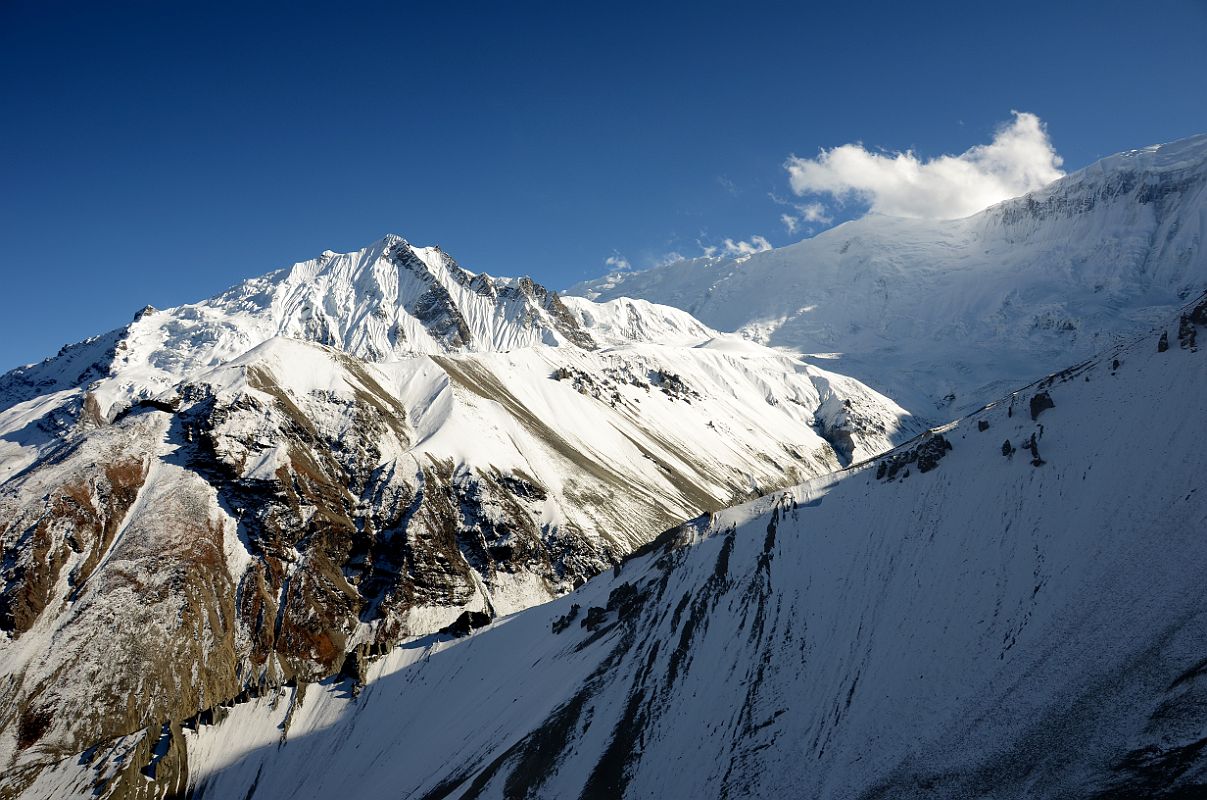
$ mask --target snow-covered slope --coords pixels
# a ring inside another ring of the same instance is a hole
[[[917,413],[935,418],[973,406],[1040,371],[1055,369],[1153,325],[1207,285],[1207,139],[1207,135],[1112,156],[1043,189],[957,221],[930,221],[868,216],[790,246],[737,259],[697,259],[637,272],[620,272],[569,290],[598,301],[632,296],[680,307],[717,329],[740,332],[757,341],[810,353],[839,354],[832,367],[867,382]]]
[[[565,598],[502,620],[468,638],[425,636],[395,649],[369,669],[362,687],[348,680],[276,690],[163,734],[186,742],[193,797],[317,798],[674,797],[957,798],[1199,796],[1206,790],[1207,600],[1201,588],[1207,529],[1207,353],[1207,296],[1182,318],[1128,346],[1047,378],[872,462],[679,527],[644,552]],[[43,774],[30,796],[80,796],[140,741],[141,734],[71,758]]]
[[[707,328],[683,312],[643,302],[562,302],[530,281],[458,277],[447,256],[390,239],[362,252],[297,265],[202,303],[140,314],[131,325],[0,379],[0,549],[0,674],[0,796],[15,791],[65,755],[138,731],[168,729],[224,702],[359,669],[400,640],[451,625],[470,626],[564,594],[682,520],[866,459],[919,430],[905,411],[857,381],[813,367],[796,358]],[[160,793],[188,775],[179,738],[158,755],[151,784],[139,771],[158,750],[159,737],[148,734],[128,755],[104,791]],[[450,301],[432,315],[413,284]]]

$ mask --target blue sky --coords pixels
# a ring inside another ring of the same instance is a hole
[[[470,270],[530,275],[556,289],[606,271],[605,259],[619,255],[636,266],[760,236],[777,247],[804,236],[809,224],[790,234],[780,215],[800,216],[784,162],[852,142],[929,158],[988,143],[1016,109],[1038,115],[1068,171],[1109,153],[1207,131],[1207,2],[1128,3],[701,4],[605,3],[243,3],[2,0],[0,18],[0,369],[42,358],[66,343],[125,324],[142,305],[167,306],[204,298],[240,280],[330,250],[353,249],[394,231],[419,244],[440,244]],[[840,220],[863,207],[856,201],[824,215]]]

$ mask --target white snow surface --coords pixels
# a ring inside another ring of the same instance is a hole
[[[712,327],[801,352],[837,354],[830,367],[867,382],[919,415],[939,419],[970,408],[1036,375],[1078,360],[1151,327],[1207,284],[1207,134],[1112,156],[1038,190],[960,220],[932,221],[870,215],[792,245],[738,259],[701,258],[638,271],[617,272],[570,288],[569,293],[604,301],[637,297],[682,308]]]
[[[1126,781],[1128,753],[1191,752],[1186,780],[1203,780],[1207,766],[1193,755],[1205,732],[1201,707],[1207,691],[1202,664],[1207,618],[1200,566],[1207,557],[1207,451],[1202,446],[1207,408],[1207,354],[1177,347],[1158,354],[1154,334],[1016,393],[941,430],[952,447],[933,470],[877,479],[879,464],[932,437],[923,436],[881,459],[685,525],[668,541],[559,600],[497,622],[468,638],[426,637],[405,644],[376,664],[367,685],[354,699],[347,684],[314,685],[298,705],[283,696],[236,707],[226,722],[187,733],[195,796],[276,798],[381,797],[1082,797]],[[67,797],[80,771],[68,761],[39,785]],[[1032,419],[1030,400],[1043,391],[1055,404]],[[560,634],[550,629],[577,604],[579,613]],[[1043,465],[1034,466],[1024,444],[1034,436]],[[592,606],[602,611],[593,630],[580,624]],[[639,596],[625,607],[622,586]],[[1004,457],[1003,439],[1018,449]]]

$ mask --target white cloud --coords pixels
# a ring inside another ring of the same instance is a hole
[[[827,225],[832,222],[832,218],[826,214],[825,206],[819,202],[812,202],[795,206],[804,221],[823,225]]]
[[[839,201],[853,196],[868,203],[872,212],[915,218],[951,219],[967,216],[995,203],[1038,188],[1062,176],[1062,159],[1056,154],[1041,120],[1035,114],[1015,112],[1013,121],[1001,127],[989,144],[975,146],[957,156],[944,155],[924,162],[911,151],[891,154],[872,153],[859,144],[849,144],[822,151],[815,160],[791,156],[785,164],[793,191],[799,195],[829,195]],[[813,202],[820,219],[825,217],[825,207]]]
[[[627,270],[631,269],[631,264],[625,257],[618,252],[614,252],[613,254],[604,260],[605,265],[609,266],[617,270]]]
[[[771,245],[765,237],[758,235],[753,235],[750,241],[735,241],[729,238],[724,239],[722,247],[726,255],[733,257],[748,256],[772,249]],[[707,248],[706,255],[712,255]]]
[[[833,222],[833,218],[828,214],[825,206],[820,202],[813,202],[797,203],[781,197],[773,191],[768,195],[772,201],[778,205],[790,207],[793,212],[782,212],[779,219],[790,236],[800,231],[810,235],[814,232],[813,225],[827,226]],[[810,224],[807,228],[805,223]]]

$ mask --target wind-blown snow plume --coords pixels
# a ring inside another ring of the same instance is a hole
[[[946,155],[924,161],[911,151],[885,154],[871,152],[860,144],[848,144],[822,151],[813,159],[791,156],[785,164],[793,191],[799,195],[830,195],[838,201],[855,198],[868,203],[872,212],[908,218],[951,219],[967,216],[998,202],[1039,188],[1065,175],[1060,169],[1062,160],[1056,152],[1038,115],[1015,111],[1013,121],[1000,128],[989,144],[975,146],[957,156]]]

